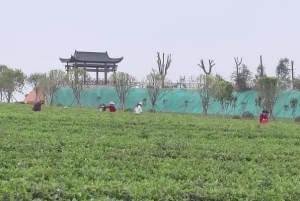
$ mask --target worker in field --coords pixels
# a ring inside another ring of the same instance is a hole
[[[35,102],[32,109],[34,111],[41,111],[41,107],[43,103],[44,105],[45,101],[44,100],[40,100],[42,101]]]
[[[135,113],[137,114],[141,114],[142,112],[142,102],[139,102],[135,108]]]
[[[261,124],[267,124],[268,122],[268,113],[270,113],[266,110],[263,110],[261,114],[260,115],[260,119],[259,119]]]
[[[105,109],[107,108],[111,111],[109,112],[116,112],[115,103],[111,101],[108,106],[101,106],[101,108]]]

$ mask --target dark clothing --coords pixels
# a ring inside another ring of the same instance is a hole
[[[41,107],[42,103],[41,102],[38,102],[34,103],[32,110],[35,111],[41,111]]]
[[[261,114],[260,117],[260,122],[261,124],[263,120],[266,120],[268,123],[268,115],[264,114]]]
[[[107,107],[110,111],[111,112],[116,112],[116,109],[114,105],[108,105],[110,106],[105,106],[106,109]]]

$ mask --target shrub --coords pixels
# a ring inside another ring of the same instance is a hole
[[[241,119],[240,116],[236,115],[235,115],[231,118],[236,119]]]
[[[131,112],[135,111],[131,108],[128,108],[123,111],[125,112]]]
[[[300,123],[300,116],[296,117],[294,121],[298,123]]]
[[[251,112],[247,111],[245,111],[244,113],[243,111],[242,118],[253,119],[254,117],[254,116]]]

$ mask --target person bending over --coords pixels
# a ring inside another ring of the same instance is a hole
[[[116,112],[116,109],[114,105],[116,104],[112,102],[110,102],[108,106],[102,106],[102,108],[107,108],[111,111],[109,112]]]
[[[261,124],[262,122],[263,124],[268,123],[268,111],[267,110],[263,110],[261,114],[260,115],[260,120],[259,118]]]
[[[40,100],[42,101],[35,102],[32,109],[34,111],[41,111],[41,107],[43,103],[44,105],[45,101],[44,100]]]
[[[135,108],[135,113],[137,114],[141,114],[142,112],[142,102],[140,102],[140,104],[139,102]]]

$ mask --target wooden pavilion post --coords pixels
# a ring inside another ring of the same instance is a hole
[[[69,74],[69,65],[67,61],[67,67],[66,71],[67,69],[67,74]]]
[[[96,67],[96,85],[100,84],[99,83],[99,67]]]
[[[78,72],[74,71],[76,72],[75,75],[75,81],[77,84],[78,80]],[[76,60],[73,67],[73,68],[78,69]]]
[[[105,71],[104,76],[105,85],[107,85],[107,73],[108,75],[107,68],[106,64],[105,62],[104,71]]]
[[[116,70],[116,64],[114,62],[113,67],[113,71],[115,74]]]
[[[86,84],[86,62],[84,62],[84,72],[85,70],[84,75],[84,84]]]

